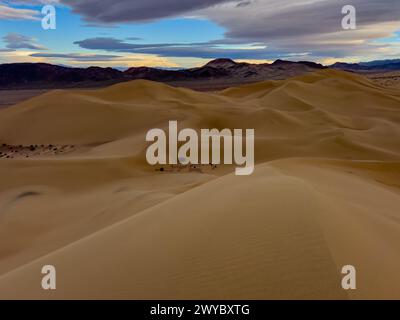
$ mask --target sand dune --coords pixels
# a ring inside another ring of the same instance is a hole
[[[400,92],[394,88],[384,88],[360,76],[339,71],[324,70],[283,81],[269,81],[237,87],[214,93],[203,93],[142,80],[123,83],[99,90],[55,90],[0,111],[0,142],[8,146],[43,145],[73,145],[65,154],[38,151],[25,159],[17,156],[21,149],[15,148],[15,158],[0,158],[0,298],[104,298],[169,299],[182,298],[227,299],[302,298],[343,299],[400,298]],[[177,120],[180,128],[255,128],[256,170],[250,177],[233,176],[233,167],[204,168],[203,172],[161,172],[148,165],[145,158],[145,133],[152,128],[168,128],[168,120]],[[47,292],[40,288],[41,268],[46,263],[57,267],[57,291]],[[357,290],[345,291],[341,288],[341,267],[348,264],[357,267]]]

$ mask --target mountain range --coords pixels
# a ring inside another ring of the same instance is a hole
[[[338,69],[346,71],[361,72],[383,72],[400,71],[400,59],[394,59],[392,60],[378,60],[369,62],[351,63],[346,63],[338,62],[330,66],[330,67],[334,69]]]
[[[201,67],[177,70],[171,70],[147,67],[133,67],[123,71],[117,69],[97,67],[77,68],[41,63],[16,63],[0,65],[0,89],[29,88],[53,88],[102,86],[120,82],[138,79],[143,79],[170,83],[184,81],[198,82],[202,80],[218,82],[240,83],[261,81],[271,79],[284,79],[327,68],[337,69],[355,72],[380,72],[400,70],[400,60],[394,60],[374,61],[366,63],[353,64],[343,63],[336,63],[330,66],[325,66],[313,62],[303,61],[297,62],[278,60],[272,63],[256,64],[238,62],[224,58],[213,60]]]

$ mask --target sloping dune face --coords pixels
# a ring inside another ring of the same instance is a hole
[[[124,83],[98,90],[57,90],[0,111],[0,267],[0,298],[47,299],[268,299],[384,299],[400,299],[400,94],[398,90],[381,87],[360,76],[331,70],[322,71],[283,81],[268,81],[229,89],[214,93],[202,93],[142,80]],[[255,172],[249,176],[235,176],[233,166],[206,167],[202,172],[158,170],[146,163],[146,132],[154,128],[167,129],[170,120],[176,120],[180,129],[255,129]],[[57,289],[46,291],[41,286],[43,265],[54,265],[57,271]],[[342,268],[348,264],[356,269],[356,290],[342,289]]]

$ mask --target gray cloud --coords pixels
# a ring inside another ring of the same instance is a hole
[[[33,57],[54,58],[60,58],[77,61],[112,61],[116,59],[121,58],[121,56],[115,55],[111,55],[89,54],[82,54],[72,53],[68,54],[56,53],[34,53],[34,54],[29,55]]]
[[[236,5],[237,8],[243,7],[247,6],[251,4],[251,1],[243,1],[241,2],[240,2],[237,4]]]
[[[73,42],[83,48],[87,49],[98,50],[114,51],[127,52],[134,52],[141,49],[146,49],[166,47],[176,46],[180,44],[176,43],[170,43],[148,44],[136,44],[128,43],[122,40],[109,37],[99,37],[95,38],[91,38],[79,41]]]
[[[36,43],[35,39],[30,37],[25,36],[21,34],[15,33],[9,33],[4,36],[3,35],[3,40],[6,44],[6,48],[9,49],[24,49],[43,50],[47,50],[46,48]]]
[[[338,46],[336,43],[326,44],[322,46],[318,45],[318,39],[314,39],[315,43],[309,43],[300,50],[301,45],[296,41],[290,42],[278,48],[275,46],[267,46],[261,43],[257,43],[246,45],[246,48],[240,48],[240,41],[232,39],[219,40],[202,43],[191,43],[187,44],[171,43],[145,44],[138,44],[126,42],[120,39],[102,37],[100,38],[91,38],[73,42],[82,48],[92,50],[101,50],[111,52],[129,53],[152,54],[164,57],[186,57],[210,59],[228,57],[234,59],[283,59],[296,60],[301,59],[316,60],[326,57],[343,57],[348,56],[350,52],[355,55],[361,55],[366,52],[378,54],[384,48],[389,46],[385,44],[375,45],[367,43],[349,43],[345,46]],[[227,45],[237,45],[236,48],[227,47]]]
[[[31,6],[45,4],[55,4],[59,3],[59,0],[3,0],[3,2],[4,2],[11,5],[22,5]]]
[[[138,37],[127,37],[126,40],[131,40],[135,41],[140,40],[144,40],[142,38]]]
[[[244,58],[252,58],[273,52],[310,52],[313,57],[344,57],[360,55],[372,55],[377,54],[383,49],[391,49],[385,43],[373,43],[373,40],[388,37],[396,30],[400,30],[400,0],[352,0],[351,4],[357,9],[357,30],[348,31],[341,28],[341,21],[343,17],[341,10],[344,5],[350,4],[348,0],[239,0],[235,1],[221,0],[206,1],[200,0],[158,0],[138,1],[120,0],[90,1],[76,0],[61,0],[71,6],[77,12],[84,15],[88,20],[100,22],[139,22],[145,20],[175,16],[185,13],[192,16],[204,17],[213,21],[226,29],[225,39],[220,40],[220,44],[239,44],[258,43],[267,44],[269,51],[251,50],[244,52],[225,50],[226,55],[235,54]],[[131,52],[145,51],[166,56],[174,54],[180,56],[185,52],[193,56],[208,57],[213,54],[223,54],[222,49],[215,47],[218,43],[209,43],[208,49],[203,46],[161,45],[154,44],[147,48],[129,44],[118,40],[120,45],[108,44],[116,50],[127,50]],[[90,48],[90,42],[81,42],[82,47]],[[194,52],[195,48],[199,53]]]
[[[82,15],[88,20],[103,23],[136,22],[176,16],[186,13],[193,14],[199,14],[211,19],[227,27],[229,36],[240,37],[275,37],[326,32],[331,32],[340,29],[341,10],[344,5],[350,4],[356,7],[358,22],[362,25],[373,23],[399,20],[400,6],[400,0],[316,0],[312,1],[308,0],[165,0],[132,1],[128,0],[61,0],[61,3],[68,5],[77,13]]]
[[[296,37],[304,35],[308,35],[337,32],[346,32],[341,27],[341,21],[343,16],[341,12],[343,6],[350,4],[356,8],[357,14],[357,23],[359,27],[379,23],[393,21],[399,21],[400,7],[400,1],[396,0],[332,0],[328,1],[322,0],[313,1],[303,0],[255,0],[239,8],[235,4],[199,11],[198,13],[207,17],[227,28],[227,37],[265,40],[275,39],[285,37]]]
[[[16,50],[12,49],[8,49],[0,48],[0,52],[13,52]]]
[[[2,3],[0,3],[0,20],[37,20],[39,19],[38,14],[39,16],[39,12],[36,10],[26,9],[14,8],[9,6]]]
[[[310,51],[315,56],[323,56],[344,57],[367,54],[375,54],[387,46],[382,43],[373,43],[374,39],[389,37],[396,29],[400,30],[400,1],[396,0],[333,0],[326,1],[322,0],[311,1],[307,0],[253,0],[245,6],[238,7],[234,4],[229,4],[211,9],[199,10],[196,14],[207,17],[227,29],[226,38],[246,42],[255,41],[265,43],[277,50],[288,51],[292,50],[301,51]],[[341,26],[343,16],[341,12],[343,5],[352,4],[356,9],[357,25],[357,30],[343,30]]]
[[[206,8],[221,3],[233,0],[144,0],[146,1],[130,0],[61,0],[62,3],[71,7],[74,12],[82,15],[89,21],[103,23],[109,23],[130,22],[145,21],[168,17],[175,16],[198,9]]]
[[[165,57],[186,57],[211,59],[220,57],[229,57],[235,59],[269,59],[275,57],[284,57],[294,53],[288,52],[280,52],[269,50],[263,48],[251,47],[244,49],[228,49],[220,47],[221,45],[232,44],[231,42],[225,43],[222,41],[214,41],[203,43],[192,43],[188,44],[172,43],[146,44],[139,44],[129,43],[119,39],[102,37],[100,38],[91,38],[74,42],[76,44],[85,49],[110,51],[111,52],[135,53],[146,54],[153,54]]]

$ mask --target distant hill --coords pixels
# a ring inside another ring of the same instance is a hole
[[[392,60],[378,60],[369,62],[351,63],[346,63],[338,62],[330,66],[331,68],[348,71],[359,72],[383,72],[400,71],[400,59],[394,59]]]
[[[0,65],[0,89],[29,89],[83,87],[99,87],[130,80],[143,79],[161,82],[174,83],[181,85],[196,86],[196,84],[205,83],[213,85],[218,84],[237,84],[269,80],[281,80],[319,70],[329,68],[313,62],[306,61],[292,62],[294,61],[277,60],[273,63],[255,64],[234,61],[226,58],[212,60],[201,67],[186,69],[174,70],[146,67],[133,67],[124,71],[111,68],[92,67],[86,68],[77,68],[40,63],[17,63]],[[352,64],[338,62],[328,67],[330,68],[361,73],[380,73],[400,70],[400,59],[395,60],[385,60],[357,63]]]
[[[359,63],[362,65],[369,66],[380,66],[394,64],[400,63],[400,59],[393,59],[391,60],[376,60],[368,62],[363,62]]]
[[[207,80],[213,80],[241,82],[248,82],[265,80],[270,79],[284,79],[325,68],[324,66],[311,62],[294,62],[278,60],[271,64],[261,64],[239,63],[229,59],[216,59],[201,67],[188,69],[176,70],[170,70],[146,67],[133,67],[123,71],[117,69],[96,67],[82,68],[76,68],[54,65],[43,63],[24,63],[4,64],[0,65],[0,88],[41,88],[84,87],[104,85],[136,79],[143,79],[164,82]]]
[[[120,81],[124,80],[124,75],[121,71],[110,68],[93,67],[85,68],[74,68],[43,63],[14,63],[12,64],[4,64],[0,65],[0,87],[8,88],[19,87],[29,88],[34,87],[46,87],[73,86],[84,82],[89,83],[114,81],[116,80]]]

